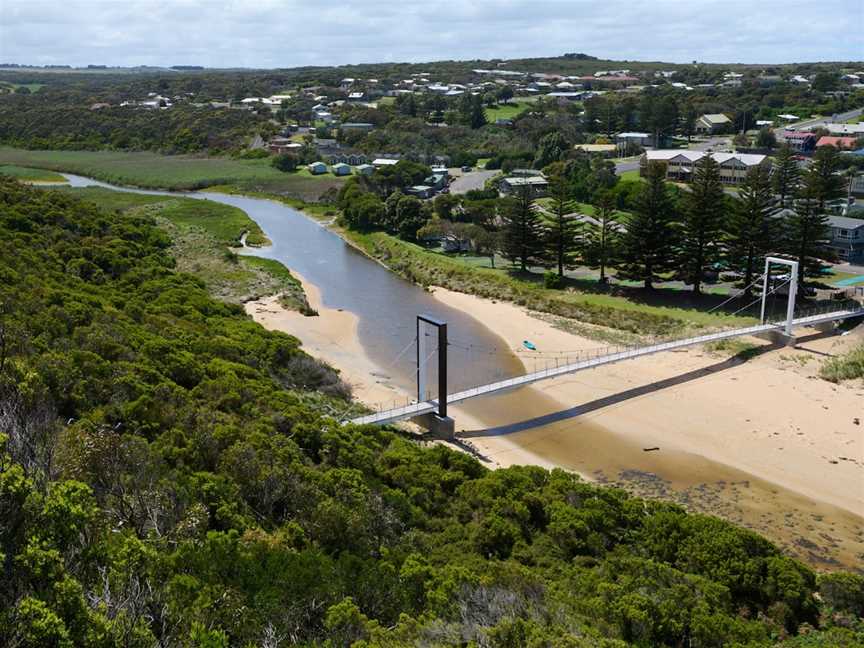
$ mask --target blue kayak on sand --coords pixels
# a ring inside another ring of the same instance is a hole
[[[534,351],[536,351],[536,346],[528,340],[524,340],[522,344],[527,349]]]

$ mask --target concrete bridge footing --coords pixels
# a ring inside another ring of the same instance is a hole
[[[412,421],[429,432],[433,437],[447,440],[451,440],[455,438],[455,420],[450,417],[440,417],[436,412],[422,415],[413,418]]]

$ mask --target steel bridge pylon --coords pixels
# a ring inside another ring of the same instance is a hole
[[[790,267],[790,274],[787,309],[787,314],[784,329],[786,336],[791,337],[792,335],[794,312],[797,295],[799,262],[771,256],[765,258],[765,265],[764,270],[760,320],[762,324],[765,324],[766,304],[768,292],[769,272],[771,264],[780,265],[784,265]]]
[[[417,402],[420,403],[428,400],[426,396],[426,375],[429,357],[426,353],[426,326],[433,326],[437,331],[437,357],[438,379],[437,411],[415,418],[416,422],[434,434],[452,438],[455,432],[455,423],[448,415],[448,374],[447,351],[448,346],[447,323],[430,315],[418,314],[416,320],[416,368]]]

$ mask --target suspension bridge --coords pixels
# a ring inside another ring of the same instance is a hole
[[[824,326],[852,318],[864,316],[864,304],[853,300],[843,304],[825,306],[795,318],[798,265],[795,261],[771,257],[765,260],[765,273],[750,285],[762,282],[761,296],[736,312],[740,312],[761,302],[760,324],[640,346],[618,346],[579,351],[564,357],[554,358],[554,367],[549,360],[543,369],[473,387],[453,393],[447,393],[447,352],[448,344],[447,323],[425,315],[419,315],[416,324],[416,363],[417,395],[415,399],[345,421],[357,424],[383,424],[422,417],[435,429],[452,430],[452,420],[447,417],[447,405],[519,388],[536,382],[649,355],[738,337],[780,334],[791,340],[795,328]],[[437,330],[437,349],[432,350],[438,354],[438,398],[427,398],[425,373],[432,354],[425,355],[427,335],[421,334],[421,328],[432,326]],[[767,298],[787,286],[788,296],[785,317],[778,321],[768,321],[766,310]],[[788,279],[769,289],[770,266],[776,263],[790,268]],[[715,307],[719,308],[743,294],[743,291]]]

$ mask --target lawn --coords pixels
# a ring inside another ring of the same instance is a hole
[[[221,157],[191,156],[187,155],[167,156],[151,152],[77,151],[33,151],[0,146],[0,163],[61,171],[88,176],[107,182],[146,188],[158,188],[176,190],[194,190],[216,185],[232,184],[242,188],[292,196],[310,202],[315,202],[331,187],[338,188],[344,180],[328,174],[322,177],[312,177],[308,172],[284,173],[270,166],[269,159],[244,160]]]
[[[637,181],[641,180],[640,171],[638,169],[625,171],[619,174],[620,179],[623,180]]]
[[[485,110],[486,119],[491,123],[498,119],[512,119],[528,109],[532,103],[524,100],[513,100],[505,104],[501,104],[491,107],[487,107]]]
[[[59,174],[42,169],[38,169],[23,167],[12,165],[0,165],[0,175],[5,175],[14,177],[23,181],[33,182],[66,183],[66,178]]]

